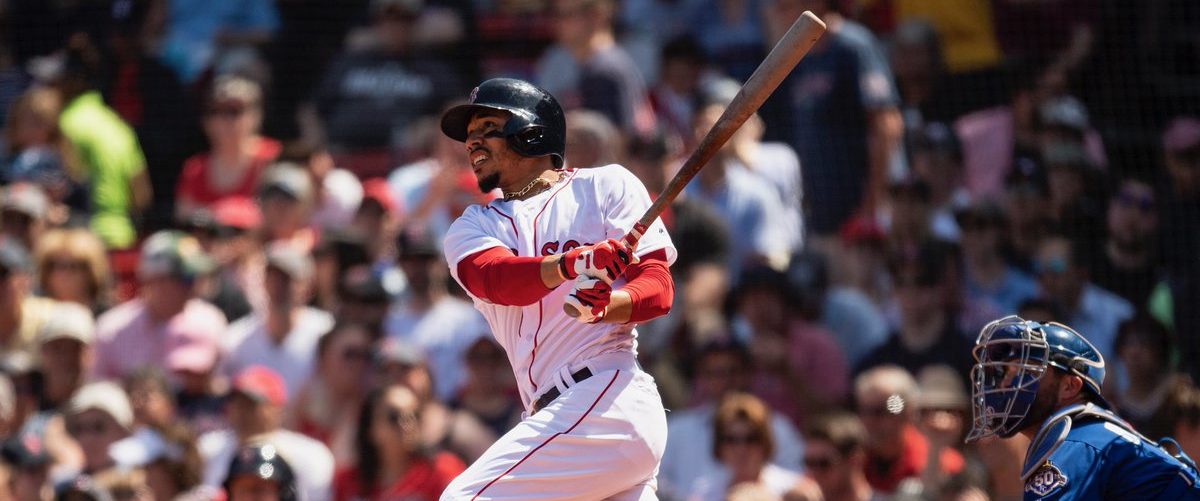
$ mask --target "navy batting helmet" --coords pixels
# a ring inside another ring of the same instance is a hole
[[[271,444],[258,444],[245,446],[240,448],[230,464],[224,487],[228,493],[235,478],[246,475],[276,483],[278,490],[278,500],[283,501],[296,501],[298,497],[295,474],[290,466],[278,453],[277,449]]]
[[[500,133],[507,138],[511,148],[523,156],[552,156],[555,168],[562,168],[564,160],[566,128],[563,110],[554,97],[546,91],[526,81],[507,78],[493,78],[482,83],[471,92],[469,103],[453,107],[442,116],[441,129],[450,138],[464,143],[467,138],[467,127],[472,117],[481,110],[506,111],[512,115]]]
[[[1016,316],[1010,316],[992,322],[983,328],[974,348],[976,363],[971,372],[973,391],[972,397],[974,418],[969,440],[995,435],[1005,438],[1010,437],[1030,425],[1031,411],[1040,380],[1049,368],[1055,368],[1082,378],[1085,390],[1090,393],[1095,402],[1105,407],[1110,407],[1100,394],[1105,374],[1105,363],[1102,355],[1092,344],[1076,331],[1062,324],[1027,321]]]

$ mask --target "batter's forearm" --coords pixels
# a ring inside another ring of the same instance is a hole
[[[620,324],[629,323],[633,312],[633,302],[628,292],[621,290],[612,291],[610,302],[606,310],[605,315],[602,320],[603,323],[613,323]]]
[[[510,250],[500,247],[493,247],[464,258],[458,265],[458,277],[461,284],[474,296],[496,304],[511,306],[526,306],[536,303],[557,286],[548,286],[545,281],[546,258],[514,256]]]
[[[626,274],[628,281],[624,287],[612,293],[611,300],[604,318],[605,323],[636,323],[645,322],[668,313],[673,302],[674,288],[665,251],[657,251],[645,257],[637,264],[630,267]]]
[[[557,254],[550,256],[544,257],[540,264],[540,276],[543,283],[548,289],[554,289],[566,281],[561,272],[561,254]]]

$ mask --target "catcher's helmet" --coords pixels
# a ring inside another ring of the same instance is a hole
[[[224,484],[224,488],[228,493],[234,479],[243,475],[249,475],[260,479],[274,482],[278,487],[278,497],[280,501],[296,501],[298,497],[295,474],[290,466],[278,453],[277,449],[271,444],[256,444],[241,447],[231,462]]]
[[[1047,369],[1052,367],[1082,378],[1085,390],[1091,394],[1093,401],[1102,406],[1110,407],[1100,393],[1106,370],[1102,354],[1092,344],[1076,331],[1062,324],[1027,321],[1016,316],[1010,316],[991,322],[982,329],[973,352],[976,362],[971,373],[973,389],[972,397],[974,418],[969,440],[995,435],[1005,438],[1010,437],[1029,425],[1030,411],[1040,382]]]
[[[555,168],[562,168],[564,160],[566,126],[562,108],[552,95],[537,86],[522,80],[506,78],[495,78],[483,82],[471,92],[469,103],[453,107],[441,117],[441,130],[450,138],[464,143],[467,138],[467,127],[472,117],[478,112],[484,110],[508,111],[512,115],[501,132],[507,139],[511,148],[523,156],[552,156]]]

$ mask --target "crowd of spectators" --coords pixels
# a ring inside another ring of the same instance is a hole
[[[568,111],[567,167],[623,164],[657,194],[795,17],[812,9],[830,29],[757,114],[745,124],[662,216],[679,250],[676,303],[668,316],[638,327],[640,363],[655,377],[668,409],[670,437],[659,477],[659,496],[668,500],[1016,500],[1024,438],[962,443],[970,424],[971,344],[984,323],[1009,314],[1071,325],[1100,349],[1111,368],[1104,389],[1117,411],[1152,439],[1172,435],[1193,458],[1200,452],[1200,210],[1200,84],[1195,73],[1200,4],[1186,0],[1144,0],[1131,10],[1114,1],[1041,0],[0,0],[0,500],[436,499],[446,484],[524,415],[507,357],[449,273],[440,248],[444,232],[465,207],[494,198],[478,190],[461,145],[438,132],[439,110],[466,98],[473,83],[492,76],[524,77],[551,91]]]

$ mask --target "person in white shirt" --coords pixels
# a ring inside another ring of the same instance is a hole
[[[466,369],[463,360],[466,349],[480,337],[490,335],[490,329],[480,314],[467,302],[452,296],[447,291],[448,269],[443,258],[428,234],[410,230],[402,233],[397,239],[398,265],[405,275],[408,285],[407,294],[388,315],[384,324],[385,334],[406,344],[417,346],[425,353],[434,377],[434,390],[438,400],[450,401],[463,382]]]
[[[685,496],[696,480],[702,478],[714,478],[722,473],[722,465],[712,453],[714,440],[714,421],[718,403],[722,397],[745,388],[747,383],[749,356],[745,348],[734,342],[713,342],[703,347],[696,357],[695,393],[700,403],[692,407],[672,412],[668,419],[668,434],[672,437],[687,437],[687,440],[668,440],[658,477],[660,493],[666,498],[676,499]],[[799,471],[805,448],[799,433],[785,417],[773,413],[769,421],[775,444],[772,463],[786,469]]]
[[[691,501],[724,501],[735,486],[758,485],[781,499],[794,490],[812,489],[806,484],[812,483],[795,471],[778,466],[771,461],[776,445],[772,431],[770,409],[759,398],[743,393],[735,393],[725,396],[717,407],[713,423],[714,440],[710,454],[721,462],[722,468],[713,474],[695,479],[687,499]]]
[[[235,455],[242,446],[253,444],[269,444],[275,447],[280,455],[298,474],[299,500],[304,501],[326,501],[331,499],[331,488],[334,469],[334,460],[331,452],[324,444],[300,434],[281,428],[286,399],[286,392],[282,378],[272,370],[263,366],[252,366],[239,373],[233,382],[231,394],[226,405],[226,413],[231,429],[211,432],[199,437],[197,445],[204,464],[202,483],[206,486],[219,487],[223,484]]]
[[[312,375],[318,339],[333,327],[334,319],[329,313],[304,305],[310,290],[314,264],[307,254],[291,245],[283,242],[272,245],[267,252],[267,270],[265,279],[268,302],[267,311],[254,313],[231,325],[225,343],[226,358],[223,373],[232,376],[252,365],[263,365],[280,374],[285,382],[288,395],[293,395]]]

